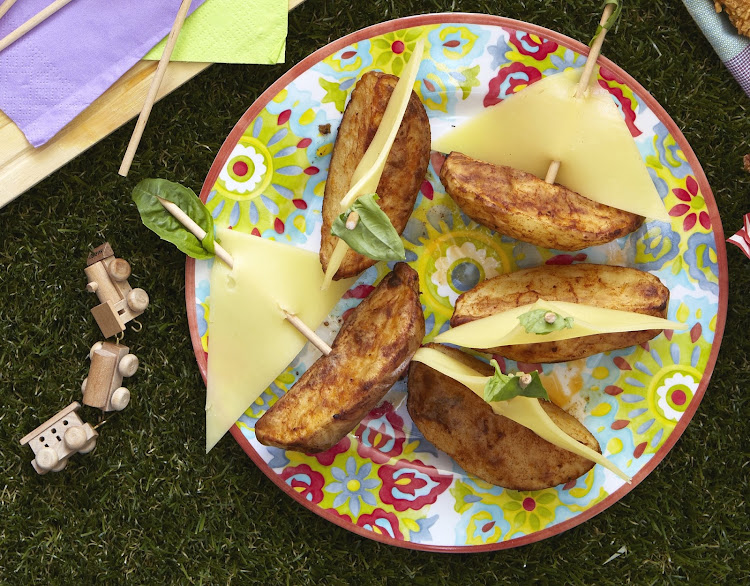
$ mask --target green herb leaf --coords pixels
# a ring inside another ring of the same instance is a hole
[[[563,318],[560,314],[542,309],[535,309],[527,312],[518,316],[521,325],[527,333],[535,333],[541,335],[547,334],[567,328],[573,328],[574,319],[570,317]],[[545,316],[549,313],[554,314],[555,318],[554,322],[550,323],[546,321]]]
[[[378,195],[373,193],[360,196],[354,203],[351,208],[339,216],[332,225],[331,233],[345,241],[355,251],[374,260],[405,260],[405,251],[402,240],[388,217],[377,204]],[[351,211],[358,212],[359,220],[354,228],[350,230],[346,226],[346,221]]]
[[[214,224],[212,215],[194,192],[190,189],[179,184],[163,179],[144,179],[137,184],[132,193],[132,198],[136,204],[144,225],[165,240],[171,243],[188,256],[198,259],[208,259],[215,255],[214,240]],[[171,202],[178,206],[206,232],[206,237],[201,241],[186,228],[160,204],[158,197]]]
[[[605,0],[602,6],[602,9],[609,4],[615,5],[614,11],[604,25],[599,25],[592,40],[590,41],[589,46],[591,46],[599,35],[603,29],[610,30],[616,23],[620,16],[622,9],[622,5],[620,0]]]
[[[497,361],[493,359],[491,362],[495,369],[495,373],[487,382],[484,389],[484,400],[488,402],[493,402],[509,400],[515,397],[520,396],[549,400],[548,393],[542,384],[537,371],[529,373],[530,381],[527,386],[522,386],[522,382],[521,377],[517,376],[505,375],[501,372]]]

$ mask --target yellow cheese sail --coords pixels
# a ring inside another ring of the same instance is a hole
[[[349,208],[359,196],[375,192],[380,181],[390,151],[397,134],[410,99],[423,54],[424,41],[420,39],[417,43],[404,70],[392,93],[375,135],[368,148],[353,173],[349,190],[340,203],[342,212]],[[345,242],[339,239],[329,261],[323,284],[324,289],[328,287],[339,268],[349,247]]]
[[[222,245],[234,259],[233,270],[218,260],[214,261],[210,282],[210,296],[206,420],[206,451],[210,450],[239,418],[252,402],[257,399],[303,348],[307,340],[285,319],[280,307],[297,315],[310,327],[316,328],[330,312],[354,280],[350,279],[337,282],[325,293],[320,290],[322,279],[318,254],[306,250],[229,230],[221,230],[219,236]]]
[[[653,219],[669,221],[669,217],[621,113],[607,91],[594,83],[583,98],[575,98],[576,86],[581,75],[581,69],[571,69],[544,78],[433,140],[432,149],[446,153],[457,151],[480,160],[516,168],[544,178],[552,160],[561,161],[556,182],[594,201]]]
[[[502,346],[557,341],[597,334],[666,329],[679,330],[686,329],[686,325],[661,318],[639,313],[608,309],[589,305],[539,299],[535,303],[522,306],[457,326],[439,334],[434,342],[454,344],[472,348],[491,348]],[[544,334],[529,333],[520,325],[519,316],[533,310],[542,310],[554,312],[565,318],[573,318],[573,327],[559,330]]]
[[[632,479],[602,455],[567,435],[555,424],[540,405],[538,399],[518,396],[507,401],[493,402],[489,403],[495,413],[504,416],[529,429],[552,444],[603,466],[628,483]],[[418,361],[459,382],[484,399],[484,387],[490,377],[483,376],[457,360],[437,350],[430,348],[420,348],[415,354],[412,360]]]

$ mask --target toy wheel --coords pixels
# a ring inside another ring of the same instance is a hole
[[[90,452],[95,448],[97,440],[96,437],[93,437],[77,451],[81,454],[86,454]]]
[[[91,347],[89,355],[90,360],[93,359],[95,352],[99,350],[103,346],[103,342],[97,342]]]
[[[139,364],[138,358],[133,354],[126,354],[121,360],[118,366],[118,369],[121,375],[125,377],[129,377],[134,375],[138,368]]]
[[[38,467],[45,472],[52,470],[57,471],[62,468],[55,468],[59,466],[60,462],[57,452],[53,448],[45,447],[40,449],[36,456],[36,462]],[[64,461],[63,466],[64,468],[65,462]]]
[[[67,447],[73,451],[80,451],[83,446],[87,443],[87,436],[85,431],[82,426],[74,426],[66,429],[64,436],[64,441]]]
[[[149,303],[149,298],[147,293],[142,288],[134,288],[127,295],[127,304],[134,312],[141,312],[145,310]]]
[[[120,387],[114,391],[110,400],[110,403],[113,409],[117,411],[120,411],[126,408],[129,403],[130,399],[130,393],[128,389],[124,387]]]
[[[115,258],[108,264],[108,271],[111,277],[115,281],[121,282],[128,279],[131,273],[131,268],[129,263],[123,259]]]

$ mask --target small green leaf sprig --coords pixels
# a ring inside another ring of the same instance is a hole
[[[615,7],[613,12],[604,24],[597,26],[597,29],[589,44],[590,47],[599,35],[603,29],[610,30],[615,25],[621,14],[622,10],[622,5],[620,0],[605,0],[602,6],[603,9],[609,4],[613,4]]]
[[[538,371],[530,373],[518,373],[514,375],[506,375],[502,373],[496,360],[492,359],[490,363],[495,369],[495,373],[486,383],[484,389],[484,400],[488,402],[506,401],[519,396],[549,400],[548,393],[541,382]]]
[[[212,215],[197,195],[190,189],[177,183],[162,179],[151,179],[141,180],[133,190],[132,197],[137,207],[144,225],[165,240],[173,244],[186,255],[196,259],[207,259],[215,256],[214,235],[214,223]],[[159,201],[159,198],[172,202],[180,208],[207,233],[202,241],[196,237],[165,209]]]
[[[405,260],[405,251],[402,240],[390,220],[377,203],[378,197],[376,193],[361,195],[349,209],[336,218],[332,226],[331,233],[344,241],[351,248],[357,252],[372,259],[388,261],[399,260]],[[351,212],[356,212],[360,218],[352,228],[347,227],[347,220]]]
[[[527,333],[534,333],[540,335],[547,334],[567,328],[572,328],[574,323],[574,318],[570,317],[564,317],[557,313],[542,309],[534,309],[518,316],[521,325]]]

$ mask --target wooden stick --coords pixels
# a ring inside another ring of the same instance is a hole
[[[297,316],[283,308],[281,308],[285,318],[317,348],[325,355],[331,354],[331,347]],[[172,202],[157,197],[162,206],[198,239],[202,241],[206,235],[206,231],[201,228],[195,221],[178,206]],[[233,259],[229,253],[218,243],[214,243],[216,256],[222,261],[231,269],[233,268]]]
[[[123,177],[127,176],[154,103],[178,36],[190,7],[191,0],[182,0],[182,1],[162,55],[159,61],[144,104],[139,116],[118,173]]]
[[[580,79],[576,89],[575,98],[582,98],[589,85],[595,66],[597,60],[601,52],[601,50],[607,30],[603,27],[592,45],[588,56]],[[560,161],[552,161],[549,167],[545,178],[545,182],[550,184],[554,183],[560,167]],[[615,8],[615,4],[606,4],[599,24],[602,28],[612,14]]]
[[[206,232],[187,214],[177,205],[165,199],[157,197],[162,206],[197,238],[202,241],[206,236]],[[231,269],[233,268],[233,260],[231,256],[219,243],[215,243],[215,252],[217,257],[221,260]]]
[[[66,5],[73,0],[57,0],[51,4],[22,24],[4,38],[0,40],[0,52],[6,48]],[[0,8],[0,17],[11,7],[15,0],[7,0]]]
[[[0,5],[0,18],[7,13],[7,12],[13,5],[16,1],[17,0],[4,0],[6,1],[1,4]]]
[[[326,356],[330,354],[332,350],[330,346],[323,340],[296,315],[282,308],[285,317],[289,322],[292,325],[316,347]]]

